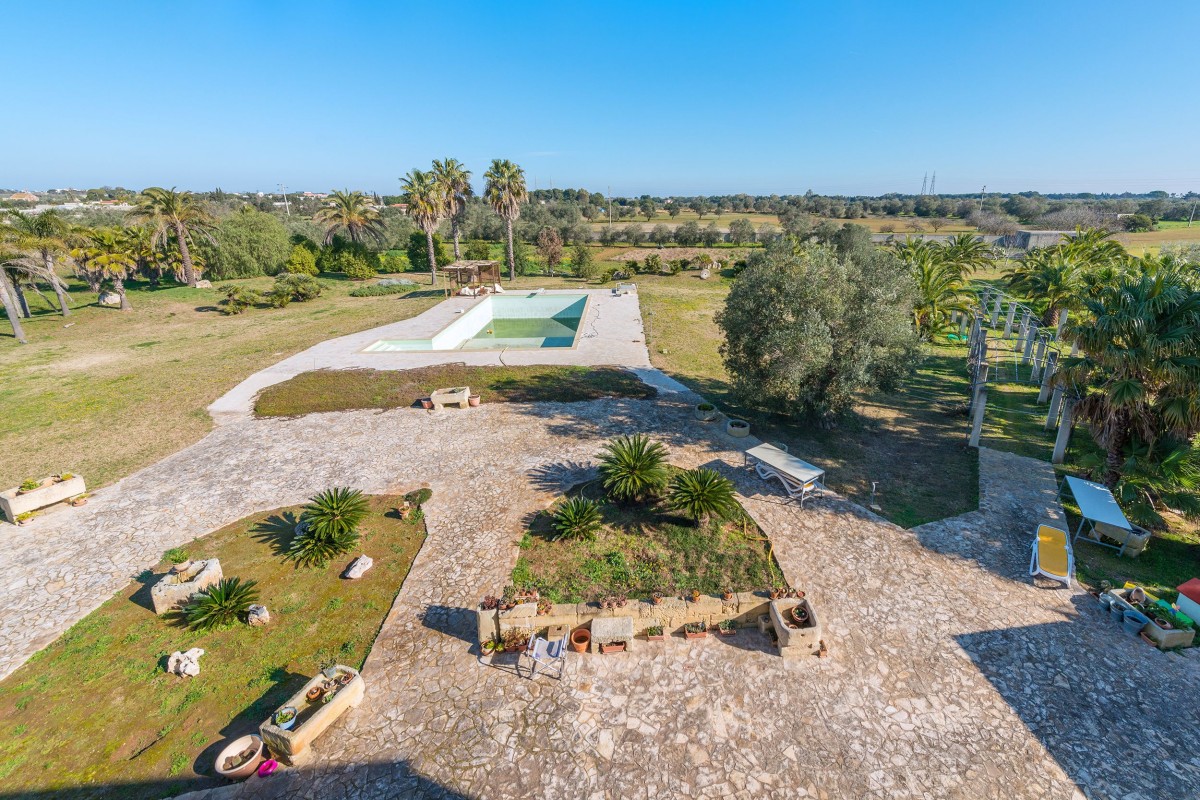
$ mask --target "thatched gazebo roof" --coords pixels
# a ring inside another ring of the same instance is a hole
[[[500,279],[499,262],[491,260],[460,260],[441,268],[445,273],[453,279],[456,285],[466,285],[474,283],[498,283]]]

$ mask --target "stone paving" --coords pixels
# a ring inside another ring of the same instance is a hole
[[[318,741],[312,765],[190,797],[458,797],[1177,798],[1200,794],[1198,659],[1158,653],[1106,621],[1092,597],[1028,579],[1028,547],[1035,518],[1055,512],[1052,473],[1040,462],[981,450],[981,509],[907,532],[835,496],[821,498],[802,511],[741,466],[741,449],[757,442],[731,439],[690,418],[691,395],[665,395],[654,401],[610,400],[576,404],[497,405],[432,413],[408,409],[235,422],[154,467],[98,493],[89,506],[49,514],[0,544],[6,604],[0,611],[0,663],[6,673],[171,547],[256,511],[294,503],[330,485],[349,483],[370,492],[405,490],[427,480],[435,490],[427,515],[429,535],[364,667],[366,700]],[[831,657],[784,662],[758,633],[642,646],[633,654],[570,657],[564,681],[516,674],[511,663],[482,664],[473,643],[472,604],[505,584],[525,517],[589,471],[603,440],[635,429],[651,432],[670,447],[674,464],[715,466],[735,478],[747,509],[770,535],[788,580],[809,592],[826,625]]]

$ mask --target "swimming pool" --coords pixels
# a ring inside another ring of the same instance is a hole
[[[365,348],[366,352],[474,350],[559,348],[574,347],[587,305],[587,295],[529,294],[517,296],[490,295],[476,304],[432,337],[424,339],[380,340]]]

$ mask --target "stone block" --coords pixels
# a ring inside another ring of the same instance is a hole
[[[69,479],[52,483],[45,483],[41,488],[19,494],[19,487],[0,492],[0,510],[10,522],[15,523],[18,515],[56,504],[86,492],[84,480],[81,476],[74,476]]]
[[[818,652],[822,631],[818,616],[807,598],[788,598],[770,601],[770,619],[777,636],[780,655],[786,658],[811,655]],[[790,619],[791,608],[803,605],[808,612],[808,623],[800,626]]]
[[[537,610],[537,606],[536,602],[517,603],[512,609],[499,611],[499,618],[503,621],[513,618],[523,618],[536,616]]]
[[[616,642],[626,642],[626,652],[632,649],[634,640],[634,617],[629,615],[598,617],[591,621],[591,649],[593,653],[600,653],[600,645]]]
[[[151,587],[151,597],[154,613],[161,615],[181,607],[196,594],[218,583],[223,576],[219,559],[202,560],[178,565]]]
[[[496,609],[487,610],[476,608],[477,620],[478,643],[495,639],[499,634],[498,615]]]
[[[306,763],[311,757],[310,745],[318,737],[346,711],[359,705],[365,693],[365,683],[357,670],[343,665],[336,665],[334,669],[338,675],[349,674],[353,676],[349,683],[339,689],[327,703],[321,700],[311,703],[305,698],[309,689],[328,680],[323,674],[319,674],[310,680],[294,695],[282,704],[279,708],[290,706],[298,710],[297,723],[288,731],[274,724],[275,711],[260,727],[260,735],[276,758],[294,766]]]
[[[769,596],[764,593],[742,592],[735,595],[737,603],[735,624],[750,626],[757,625],[759,617],[769,614]]]

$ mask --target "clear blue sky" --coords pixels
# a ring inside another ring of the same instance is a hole
[[[622,194],[916,192],[926,171],[936,170],[938,191],[1089,191],[1200,190],[1200,85],[1194,56],[1200,3],[1171,0],[1153,4],[1093,0],[928,2],[922,0],[632,3],[370,2],[89,2],[5,2],[5,121],[0,127],[0,186],[16,188],[110,185],[271,190],[282,181],[296,191],[348,186],[386,193],[398,191],[397,176],[436,157],[457,156],[479,176],[493,157],[509,157],[525,167],[532,186],[579,186]]]

